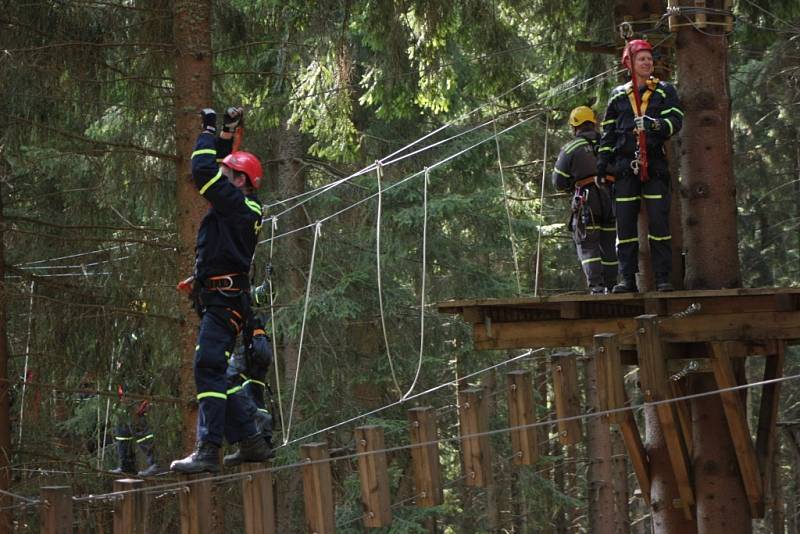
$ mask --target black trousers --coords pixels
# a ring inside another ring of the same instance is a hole
[[[612,203],[609,190],[605,187],[598,188],[593,183],[582,188],[575,193],[582,198],[581,202],[574,206],[572,222],[573,238],[576,245],[577,253],[589,287],[601,286],[610,287],[616,284],[618,264],[615,247],[616,229],[616,224],[612,208]]]
[[[641,201],[645,203],[649,222],[648,233],[653,271],[660,276],[671,273],[671,236],[669,226],[670,192],[670,180],[665,160],[653,160],[649,168],[650,180],[643,183],[630,169],[626,161],[617,166],[621,169],[613,188],[614,209],[617,221],[617,253],[619,260],[619,273],[625,277],[634,276],[638,271],[638,253],[639,249],[638,218]]]

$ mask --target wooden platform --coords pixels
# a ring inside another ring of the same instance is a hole
[[[616,294],[605,295],[569,294],[545,297],[445,301],[437,305],[439,312],[461,314],[466,321],[474,325],[474,340],[476,349],[508,349],[512,348],[592,346],[595,333],[617,333],[623,350],[635,347],[636,317],[645,314],[658,315],[662,341],[685,344],[678,350],[669,350],[667,357],[694,357],[692,343],[735,340],[749,342],[757,354],[759,345],[767,340],[784,340],[788,343],[800,343],[800,288],[755,288],[749,289],[677,291],[668,293]]]

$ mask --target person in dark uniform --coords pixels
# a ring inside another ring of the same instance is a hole
[[[653,69],[652,47],[646,40],[632,40],[625,47],[621,62],[632,74],[633,81],[617,87],[611,93],[602,127],[603,131],[598,151],[597,174],[598,183],[604,183],[610,164],[615,162],[616,180],[613,186],[613,195],[617,226],[617,251],[622,282],[613,288],[614,293],[637,292],[638,253],[639,247],[637,223],[641,200],[645,203],[649,224],[648,236],[651,253],[652,265],[658,291],[672,291],[673,287],[669,280],[671,269],[671,236],[669,226],[670,180],[664,143],[681,130],[683,114],[677,93],[673,86],[652,77]],[[644,137],[644,147],[640,146]]]
[[[231,152],[233,135],[242,118],[242,108],[227,108],[222,135],[216,138],[216,113],[211,109],[202,110],[202,131],[198,137],[192,157],[192,175],[199,192],[211,205],[198,230],[194,279],[195,302],[201,319],[194,363],[194,370],[198,402],[197,449],[186,458],[171,462],[171,470],[185,473],[216,472],[220,470],[219,451],[224,439],[231,443],[238,443],[242,461],[260,462],[268,459],[270,452],[265,441],[255,429],[253,406],[240,396],[228,394],[226,370],[228,357],[233,351],[237,337],[250,317],[249,272],[257,243],[257,237],[263,223],[261,205],[254,193],[260,187],[263,175],[261,163],[252,153],[241,151]]]
[[[571,215],[569,224],[576,246],[579,259],[591,294],[604,294],[616,284],[618,266],[615,247],[616,225],[612,210],[610,193],[607,186],[595,184],[597,162],[596,150],[599,137],[596,128],[597,119],[593,110],[586,106],[579,106],[571,111],[569,119],[575,138],[561,148],[552,176],[553,185],[559,191],[572,193]],[[611,181],[608,174],[605,181]]]
[[[150,404],[148,400],[142,400],[133,406],[123,400],[124,396],[123,388],[119,384],[118,391],[121,412],[117,414],[117,421],[114,433],[118,457],[118,467],[110,471],[114,474],[121,475],[131,475],[135,474],[140,477],[147,477],[159,474],[162,470],[157,461],[155,442],[155,435],[151,430],[147,420]],[[146,468],[137,472],[137,465],[135,451],[136,447],[144,454],[147,464]]]

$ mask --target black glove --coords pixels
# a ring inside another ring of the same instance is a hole
[[[233,133],[236,129],[238,127],[243,124],[244,112],[243,107],[230,107],[226,109],[223,121],[223,131],[226,132]]]
[[[662,122],[660,119],[655,119],[648,116],[639,116],[634,118],[635,128],[638,130],[643,130],[646,132],[656,132],[661,130]]]
[[[216,112],[211,108],[204,108],[200,113],[202,121],[202,130],[209,133],[214,134],[216,133]]]

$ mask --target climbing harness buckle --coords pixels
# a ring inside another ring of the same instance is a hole
[[[640,165],[640,157],[638,149],[635,154],[635,158],[630,162],[630,167],[633,173],[638,176],[639,175]]]
[[[619,32],[620,36],[624,41],[628,41],[632,38],[634,34],[633,27],[631,23],[626,21],[619,24]]]

